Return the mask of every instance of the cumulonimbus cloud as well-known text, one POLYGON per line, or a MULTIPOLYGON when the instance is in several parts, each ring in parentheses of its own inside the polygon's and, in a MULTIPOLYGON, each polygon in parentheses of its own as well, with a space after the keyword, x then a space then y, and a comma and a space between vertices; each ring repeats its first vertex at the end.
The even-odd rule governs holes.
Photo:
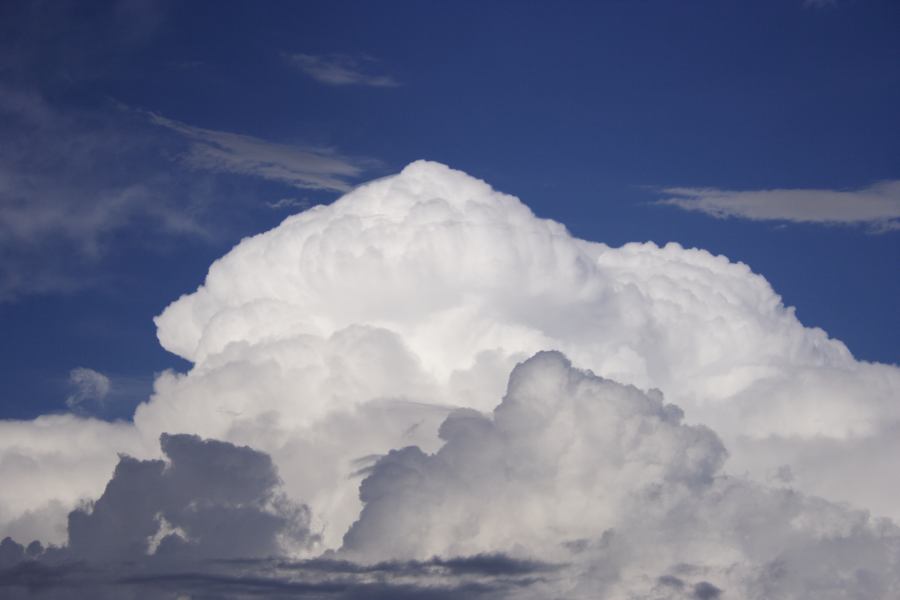
MULTIPOLYGON (((242 243, 212 265, 202 286, 172 303, 156 320, 160 344, 194 364, 187 373, 164 372, 131 423, 107 423, 65 415, 0 424, 0 478, 17 484, 0 488, 0 535, 64 543, 66 514, 83 498, 99 498, 121 451, 145 462, 160 458, 160 434, 193 434, 263 451, 278 469, 286 496, 310 507, 310 525, 322 546, 296 550, 296 556, 343 547, 348 556, 425 560, 429 553, 533 553, 535 560, 566 563, 564 580, 633 587, 639 592, 713 598, 716 590, 807 590, 816 572, 800 551, 807 547, 836 587, 841 561, 889 591, 896 585, 893 526, 819 499, 846 501, 880 516, 898 517, 893 459, 900 451, 900 368, 857 361, 842 343, 801 324, 764 278, 743 265, 701 250, 636 243, 616 248, 575 238, 561 224, 538 218, 519 200, 441 164, 419 161, 393 176, 358 187, 331 205, 313 207, 242 243), (700 534, 688 565, 677 569, 671 550, 690 540, 689 524, 700 534), (548 354, 512 369, 541 350, 560 350, 576 365, 603 378, 602 383, 548 354), (647 528, 628 516, 631 506, 647 508, 647 528), (753 523, 774 523, 786 530, 752 533, 753 523), (852 561, 841 553, 850 547, 867 549, 852 561), (582 380, 577 394, 558 382, 582 380), (517 531, 495 520, 514 515, 517 531), (483 450, 476 462, 467 454, 469 446, 483 450), (397 537, 413 527, 422 538, 397 537), (453 512, 469 506, 471 520, 453 512), (583 528, 567 515, 585 517, 583 528), (419 507, 394 513, 392 506, 419 507)), ((844 590, 862 581, 846 574, 844 590)))

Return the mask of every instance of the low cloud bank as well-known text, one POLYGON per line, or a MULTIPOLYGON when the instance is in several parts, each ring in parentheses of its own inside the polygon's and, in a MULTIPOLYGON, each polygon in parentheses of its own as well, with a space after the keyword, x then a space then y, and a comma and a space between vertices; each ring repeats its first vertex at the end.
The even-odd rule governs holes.
POLYGON ((37 542, 25 547, 7 538, 0 545, 0 587, 24 594, 38 590, 49 595, 78 586, 86 593, 159 597, 167 593, 246 595, 288 594, 297 597, 467 597, 756 598, 767 597, 892 598, 900 589, 900 529, 891 522, 786 488, 765 486, 723 473, 726 450, 711 429, 683 423, 683 412, 656 392, 646 393, 573 367, 560 352, 541 352, 514 368, 506 395, 490 416, 466 408, 451 413, 439 428, 444 445, 431 455, 414 446, 393 450, 370 466, 359 490, 364 507, 338 551, 305 560, 292 560, 298 549, 317 548, 319 540, 309 529, 309 509, 284 497, 271 457, 252 449, 186 435, 163 436, 160 443, 169 462, 122 457, 101 498, 69 515, 69 545, 45 550, 37 542))

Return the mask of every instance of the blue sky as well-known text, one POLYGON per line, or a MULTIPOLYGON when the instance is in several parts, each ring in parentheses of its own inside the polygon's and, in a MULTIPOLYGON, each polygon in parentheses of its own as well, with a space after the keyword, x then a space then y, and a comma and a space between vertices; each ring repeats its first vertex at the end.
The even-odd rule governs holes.
POLYGON ((806 325, 821 327, 865 361, 898 362, 900 240, 897 187, 871 187, 900 179, 900 4, 894 2, 773 0, 746 2, 420 2, 192 3, 6 3, 0 10, 0 354, 5 370, 0 387, 0 418, 24 418, 67 408, 71 368, 86 367, 110 376, 116 395, 100 416, 126 418, 149 391, 154 371, 188 366, 159 347, 151 317, 200 283, 209 265, 243 237, 269 229, 294 211, 333 200, 357 183, 392 173, 419 157, 444 162, 523 199, 539 215, 561 221, 578 237, 619 245, 631 241, 680 242, 745 262, 768 279, 806 325), (659 204, 675 195, 683 187, 697 204, 659 204))

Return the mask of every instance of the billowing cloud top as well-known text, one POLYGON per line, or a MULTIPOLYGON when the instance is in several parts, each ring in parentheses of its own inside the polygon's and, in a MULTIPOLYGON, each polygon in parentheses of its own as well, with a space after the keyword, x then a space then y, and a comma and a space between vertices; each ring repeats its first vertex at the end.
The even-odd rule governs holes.
MULTIPOLYGON (((409 165, 399 174, 361 186, 330 206, 321 206, 291 217, 275 230, 246 240, 211 267, 205 286, 170 306, 157 320, 159 339, 165 348, 199 364, 234 342, 254 344, 301 334, 330 334, 352 324, 382 324, 413 334, 429 325, 427 319, 479 303, 502 306, 512 304, 516 297, 549 296, 562 299, 566 293, 588 282, 593 261, 586 261, 560 224, 538 219, 515 198, 494 191, 485 183, 439 164, 421 161, 409 165)), ((434 356, 434 352, 448 352, 454 348, 428 348, 421 356, 440 372, 471 359, 471 351, 459 352, 465 357, 434 356)), ((501 342, 505 333, 502 322, 493 335, 501 342)))
POLYGON ((204 369, 239 356, 257 355, 287 340, 308 336, 329 337, 355 324, 377 327, 398 335, 425 374, 442 387, 465 380, 465 373, 484 372, 491 361, 500 363, 487 386, 455 387, 447 402, 489 410, 513 362, 541 349, 555 348, 605 376, 647 388, 658 387, 692 414, 697 405, 711 407, 703 417, 719 427, 757 438, 773 435, 841 439, 872 435, 897 418, 896 394, 900 384, 897 370, 856 362, 843 344, 820 331, 803 327, 765 280, 745 267, 701 250, 687 250, 676 245, 630 244, 618 249, 573 238, 561 224, 535 217, 518 199, 492 190, 486 183, 436 163, 418 161, 394 176, 363 185, 334 203, 290 217, 276 229, 245 240, 212 266, 203 287, 175 302, 156 319, 162 345, 204 369))

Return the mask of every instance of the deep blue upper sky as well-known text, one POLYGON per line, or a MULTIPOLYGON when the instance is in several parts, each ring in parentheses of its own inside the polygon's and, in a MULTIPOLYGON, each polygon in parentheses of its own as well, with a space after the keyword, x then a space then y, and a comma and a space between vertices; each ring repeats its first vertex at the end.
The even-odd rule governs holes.
POLYGON ((150 112, 193 128, 243 134, 273 143, 328 149, 363 169, 348 185, 394 172, 418 157, 442 161, 523 199, 538 215, 564 222, 576 236, 617 245, 630 241, 680 242, 745 262, 768 279, 806 325, 822 327, 863 360, 900 361, 900 231, 874 233, 872 226, 721 219, 655 204, 661 187, 856 190, 900 176, 900 3, 891 0, 621 2, 171 2, 5 3, 0 10, 0 140, 0 173, 26 173, 23 182, 0 180, 0 209, 81 216, 110 190, 136 189, 124 210, 112 203, 77 228, 47 219, 25 234, 20 223, 0 214, 0 285, 9 288, 0 306, 0 418, 22 418, 65 408, 69 370, 82 365, 110 375, 120 396, 103 416, 124 418, 148 392, 154 370, 187 365, 159 348, 151 318, 169 302, 200 284, 210 263, 245 235, 271 228, 292 211, 268 207, 284 197, 309 203, 333 201, 340 191, 302 189, 234 169, 188 168, 173 131, 153 124, 150 112), (200 233, 160 225, 157 211, 188 216, 204 227, 200 233), (360 79, 338 86, 310 69, 344 67, 360 79), (21 273, 43 284, 12 284, 21 273))

